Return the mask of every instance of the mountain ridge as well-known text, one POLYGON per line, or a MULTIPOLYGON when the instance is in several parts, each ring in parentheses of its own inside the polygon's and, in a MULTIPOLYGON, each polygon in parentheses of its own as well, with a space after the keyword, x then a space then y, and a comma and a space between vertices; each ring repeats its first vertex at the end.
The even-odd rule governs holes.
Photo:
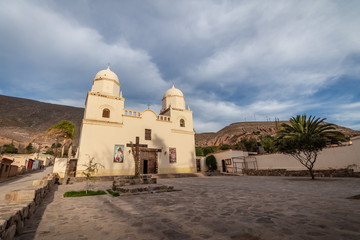
MULTIPOLYGON (((84 112, 84 108, 75 107, 42 102, 34 100, 8 96, 4 95, 0 95, 0 145, 11 143, 12 140, 16 144, 27 144, 29 140, 37 134, 45 132, 51 126, 62 120, 68 120, 74 122, 76 129, 76 136, 74 140, 74 146, 78 145, 81 124, 84 112)), ((237 122, 229 125, 216 132, 199 133, 195 134, 195 140, 196 146, 216 146, 224 144, 234 145, 243 138, 248 138, 252 137, 257 139, 261 136, 266 135, 273 135, 276 133, 275 128, 275 122, 237 122)), ((337 129, 349 136, 355 136, 360 135, 360 131, 358 131, 336 125, 337 129)), ((287 121, 279 121, 281 123, 287 121)), ((51 142, 46 143, 51 145, 51 142)))

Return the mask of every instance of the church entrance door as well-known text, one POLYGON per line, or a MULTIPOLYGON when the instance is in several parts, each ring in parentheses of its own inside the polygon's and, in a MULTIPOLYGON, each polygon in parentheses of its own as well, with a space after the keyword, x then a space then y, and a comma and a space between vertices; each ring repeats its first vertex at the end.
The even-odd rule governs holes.
POLYGON ((145 160, 144 158, 143 163, 143 174, 148 174, 148 160, 145 160))
POLYGON ((153 149, 141 149, 140 154, 140 172, 144 174, 156 174, 157 172, 157 151, 159 150, 153 149))

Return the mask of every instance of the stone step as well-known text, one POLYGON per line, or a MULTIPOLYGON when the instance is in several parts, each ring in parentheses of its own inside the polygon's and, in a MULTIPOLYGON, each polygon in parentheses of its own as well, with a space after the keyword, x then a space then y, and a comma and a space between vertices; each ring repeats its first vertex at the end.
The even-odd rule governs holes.
POLYGON ((204 174, 202 173, 174 173, 170 174, 158 174, 154 175, 154 177, 159 178, 176 178, 193 177, 204 177, 204 174))

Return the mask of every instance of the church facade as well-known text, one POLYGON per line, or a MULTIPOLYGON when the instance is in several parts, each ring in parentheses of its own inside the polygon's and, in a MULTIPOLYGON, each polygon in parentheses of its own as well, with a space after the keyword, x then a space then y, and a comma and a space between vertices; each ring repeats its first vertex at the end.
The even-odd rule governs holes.
POLYGON ((133 175, 135 170, 135 164, 133 152, 140 157, 140 174, 187 173, 196 172, 195 143, 192 112, 189 107, 186 109, 184 94, 174 86, 165 92, 162 101, 162 108, 160 114, 156 114, 153 110, 137 111, 124 108, 125 101, 120 90, 120 84, 117 75, 108 68, 97 73, 93 81, 92 89, 87 95, 84 116, 81 128, 77 168, 77 177, 84 170, 90 159, 102 165, 96 175, 102 176, 121 175, 133 175))

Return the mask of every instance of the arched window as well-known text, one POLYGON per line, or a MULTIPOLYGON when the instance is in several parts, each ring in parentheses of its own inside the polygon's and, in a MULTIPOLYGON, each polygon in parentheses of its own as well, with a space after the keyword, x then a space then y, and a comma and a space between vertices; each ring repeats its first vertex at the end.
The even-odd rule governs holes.
POLYGON ((185 127, 185 121, 186 120, 182 119, 180 121, 180 127, 185 127))
POLYGON ((102 117, 106 118, 110 118, 110 110, 106 108, 104 109, 103 110, 102 117))

